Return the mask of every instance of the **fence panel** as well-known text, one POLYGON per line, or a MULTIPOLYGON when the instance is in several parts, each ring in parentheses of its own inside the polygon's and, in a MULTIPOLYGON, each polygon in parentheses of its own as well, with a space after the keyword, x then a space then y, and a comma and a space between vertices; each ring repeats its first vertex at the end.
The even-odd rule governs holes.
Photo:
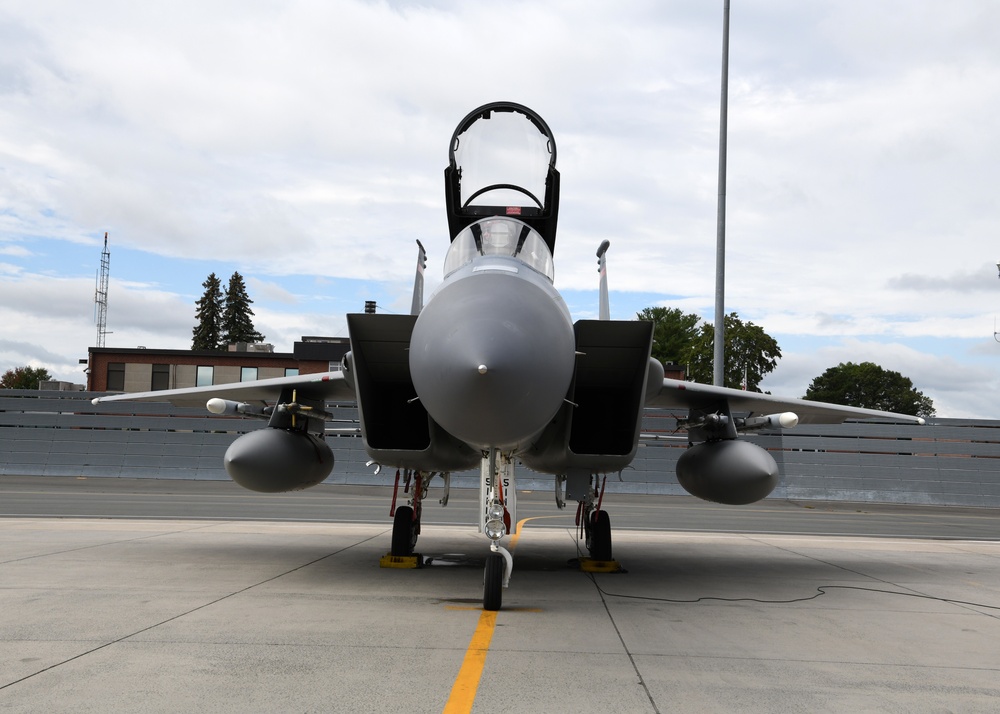
MULTIPOLYGON (((745 437, 771 452, 780 467, 782 481, 771 497, 1000 507, 1000 421, 936 419, 924 426, 851 422, 838 425, 807 425, 781 432, 761 432, 745 437)), ((265 426, 262 420, 216 417, 200 409, 174 407, 165 403, 120 402, 93 406, 94 393, 15 390, 0 390, 0 474, 208 479, 227 479, 221 460, 229 444, 241 434, 265 426)), ((683 494, 674 476, 676 462, 687 446, 673 413, 650 410, 643 416, 642 433, 683 437, 679 440, 642 441, 631 466, 608 479, 609 490, 634 493, 683 494)), ((376 476, 358 436, 331 433, 327 438, 335 454, 335 467, 329 481, 348 484, 392 484, 388 468, 376 476)), ((327 408, 334 418, 327 427, 340 429, 357 427, 357 409, 351 404, 330 404, 327 408)), ((552 477, 521 468, 517 481, 522 488, 552 489, 552 477)), ((455 487, 474 486, 479 476, 473 471, 454 475, 455 487)))

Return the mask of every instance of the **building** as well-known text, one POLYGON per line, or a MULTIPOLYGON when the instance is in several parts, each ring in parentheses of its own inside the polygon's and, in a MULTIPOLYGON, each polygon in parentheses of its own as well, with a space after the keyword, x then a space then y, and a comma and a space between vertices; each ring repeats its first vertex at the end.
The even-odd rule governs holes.
MULTIPOLYGON (((279 377, 326 372, 338 369, 342 358, 350 349, 349 338, 305 336, 295 344, 292 353, 274 353, 272 345, 239 343, 230 346, 228 351, 193 350, 163 350, 144 348, 90 348, 87 373, 87 391, 138 392, 212 385, 279 377)), ((682 380, 686 377, 684 368, 668 362, 664 367, 666 377, 682 380)))
POLYGON ((194 350, 163 350, 144 348, 90 348, 87 375, 87 391, 101 391, 138 392, 191 387, 324 372, 339 368, 341 359, 349 349, 349 338, 306 336, 294 344, 292 353, 274 352, 271 345, 241 343, 230 346, 228 351, 194 350))

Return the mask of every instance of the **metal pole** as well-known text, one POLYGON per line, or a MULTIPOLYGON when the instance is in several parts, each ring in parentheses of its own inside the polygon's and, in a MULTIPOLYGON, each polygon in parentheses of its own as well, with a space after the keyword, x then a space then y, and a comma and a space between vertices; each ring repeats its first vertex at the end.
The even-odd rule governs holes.
POLYGON ((724 7, 723 46, 721 98, 717 228, 717 236, 715 310, 713 371, 713 385, 724 386, 725 358, 725 331, 724 327, 725 311, 725 232, 726 198, 727 134, 728 92, 729 36, 730 0, 725 0, 724 7))

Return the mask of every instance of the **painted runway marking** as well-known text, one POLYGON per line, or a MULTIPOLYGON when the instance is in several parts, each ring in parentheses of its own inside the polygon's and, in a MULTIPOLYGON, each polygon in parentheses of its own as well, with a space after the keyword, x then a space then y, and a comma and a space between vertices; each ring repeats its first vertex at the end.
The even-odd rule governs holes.
MULTIPOLYGON (((443 710, 444 714, 465 714, 471 712, 496 624, 497 612, 482 610, 477 626, 469 645, 447 702, 443 710)), ((562 516, 544 516, 522 519, 517 523, 509 544, 509 550, 513 551, 517 546, 524 524, 531 520, 560 517, 562 516)), ((541 610, 534 608, 507 608, 509 610, 537 612, 541 610)), ((453 606, 447 606, 451 610, 466 609, 453 606)), ((469 607, 470 611, 481 609, 469 607)))
POLYGON ((565 518, 569 517, 568 514, 557 514, 559 515, 541 516, 521 519, 516 525, 514 534, 511 537, 508 550, 513 551, 516 547, 522 532, 522 528, 528 521, 565 518))
POLYGON ((471 712, 486 659, 490 643, 495 629, 497 612, 483 610, 480 615, 479 621, 466 652, 463 662, 453 686, 448 700, 443 710, 444 714, 463 714, 471 712))
MULTIPOLYGON (((446 605, 444 610, 451 611, 482 611, 481 607, 469 605, 470 606, 446 605)), ((543 612, 543 608, 519 607, 508 608, 504 608, 504 612, 518 612, 539 613, 543 612)))

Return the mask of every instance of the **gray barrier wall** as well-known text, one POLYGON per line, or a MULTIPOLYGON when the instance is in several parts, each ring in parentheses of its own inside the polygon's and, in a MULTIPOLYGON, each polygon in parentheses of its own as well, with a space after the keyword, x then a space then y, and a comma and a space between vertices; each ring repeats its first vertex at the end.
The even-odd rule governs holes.
MULTIPOLYGON (((789 431, 751 435, 745 438, 769 450, 778 463, 783 479, 771 498, 1000 507, 1000 421, 940 419, 922 427, 874 423, 852 423, 824 426, 800 426, 789 431)), ((222 459, 227 447, 238 435, 265 425, 265 421, 211 416, 205 410, 139 402, 91 405, 93 393, 16 390, 0 390, 0 474, 100 477, 136 477, 226 480, 222 459)), ((674 476, 675 461, 687 446, 682 434, 675 434, 676 420, 667 412, 649 411, 643 423, 644 432, 670 438, 641 445, 633 464, 619 476, 609 477, 608 491, 684 495, 674 476)), ((358 436, 327 436, 337 461, 330 482, 356 484, 392 484, 393 470, 374 475, 358 436)), ((329 406, 336 419, 328 424, 329 429, 357 426, 354 406, 329 406)), ((522 468, 517 475, 519 488, 551 489, 553 480, 522 468)), ((456 474, 454 486, 477 487, 478 473, 456 474)))

